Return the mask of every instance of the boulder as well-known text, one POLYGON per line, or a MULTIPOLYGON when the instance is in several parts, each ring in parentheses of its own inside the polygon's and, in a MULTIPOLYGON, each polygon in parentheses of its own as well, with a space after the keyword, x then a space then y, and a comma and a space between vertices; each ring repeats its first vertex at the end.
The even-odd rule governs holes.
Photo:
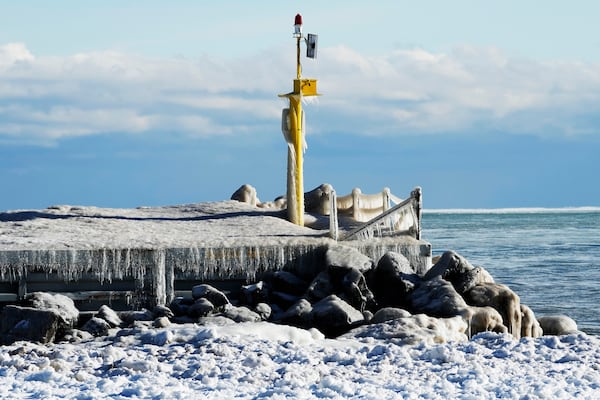
POLYGON ((162 305, 156 305, 152 311, 155 317, 158 318, 165 317, 169 319, 174 317, 174 313, 173 312, 169 307, 162 305))
POLYGON ((224 307, 230 304, 229 300, 225 294, 217 289, 207 284, 202 284, 192 287, 192 296, 194 299, 205 298, 209 301, 214 305, 215 309, 219 310, 224 309, 224 307))
POLYGON ((271 276, 271 287, 273 291, 278 292, 290 294, 296 296, 302 296, 308 288, 309 284, 300 278, 290 272, 281 270, 274 272, 271 276))
POLYGON ((358 310, 354 308, 349 304, 335 295, 331 295, 314 304, 313 308, 310 314, 310 318, 314 327, 329 337, 335 337, 355 327, 364 321, 363 314, 358 310))
POLYGON ((377 265, 367 278, 369 286, 372 290, 378 305, 384 307, 399 307, 403 308, 408 307, 409 303, 408 299, 409 295, 414 289, 421 279, 413 270, 408 260, 402 254, 394 252, 387 252, 379 261, 377 265))
POLYGON ((345 275, 344 270, 352 269, 352 268, 356 269, 362 273, 365 273, 373 268, 373 262, 370 258, 354 248, 341 245, 333 245, 328 247, 325 254, 325 264, 329 271, 335 274, 338 270, 342 269, 341 275, 345 275))
POLYGON ((81 329, 84 331, 88 332, 92 335, 96 337, 102 336, 106 336, 110 330, 111 326, 107 321, 101 318, 97 317, 93 317, 83 325, 81 329))
POLYGON ((332 282, 328 271, 322 271, 316 276, 310 284, 304 296, 307 299, 312 303, 316 302, 332 294, 334 290, 332 282))
POLYGON ((30 303, 32 308, 44 310, 52 310, 57 314, 61 323, 60 329, 66 330, 74 327, 77 323, 79 316, 79 312, 72 299, 64 295, 42 292, 35 292, 27 295, 27 302, 30 303))
POLYGON ((59 330, 63 323, 61 316, 53 310, 42 310, 34 308, 11 305, 7 305, 2 310, 0 317, 0 342, 3 344, 10 344, 16 341, 22 340, 43 343, 54 342, 59 334, 59 330))
POLYGON ((267 321, 271 317, 272 311, 272 309, 268 304, 264 303, 258 303, 254 309, 254 313, 255 312, 260 316, 263 321, 267 321))
POLYGON ((248 306, 253 307, 260 303, 268 302, 269 298, 269 291, 267 285, 264 281, 260 281, 254 284, 246 285, 242 286, 240 290, 240 295, 239 297, 240 303, 248 306))
POLYGON ((230 200, 235 200, 241 202, 247 203, 253 206, 255 206, 260 203, 258 198, 256 189, 252 186, 248 184, 244 184, 233 193, 230 200))
POLYGON ((368 287, 364 276, 359 270, 352 268, 347 271, 339 283, 334 282, 334 288, 338 287, 337 294, 353 307, 362 312, 367 308, 374 309, 376 305, 375 297, 368 287))
POLYGON ((311 304, 308 300, 304 299, 300 299, 285 311, 277 316, 276 320, 284 324, 305 328, 310 327, 311 320, 310 319, 313 308, 311 304))
POLYGON ((229 306, 220 314, 226 317, 231 319, 236 322, 258 322, 262 320, 260 315, 244 306, 229 306))
POLYGON ((451 283, 443 279, 439 275, 429 280, 425 280, 420 283, 410 295, 410 307, 411 313, 416 314, 423 313, 435 317, 441 317, 466 316, 468 307, 466 302, 456 291, 451 283))
POLYGON ((377 311, 370 320, 369 323, 373 324, 382 323, 388 321, 394 320, 394 319, 410 317, 411 315, 409 312, 403 309, 391 307, 386 307, 377 311))
POLYGON ((458 293, 463 294, 475 286, 479 284, 486 283, 494 283, 493 277, 482 267, 478 266, 470 270, 455 273, 447 279, 453 284, 458 293))
POLYGON ((172 311, 176 317, 187 316, 190 307, 194 304, 195 300, 191 298, 180 297, 176 297, 170 302, 169 307, 172 311))
POLYGON ((452 281, 453 277, 458 274, 464 273, 474 268, 465 258, 453 251, 446 251, 432 267, 423 277, 426 281, 440 275, 444 280, 452 281))
POLYGON ((544 335, 560 335, 575 334, 579 332, 577 325, 575 321, 569 317, 565 315, 554 315, 552 316, 546 316, 538 318, 539 325, 541 326, 544 335))
POLYGON ((464 293, 464 298, 469 305, 477 306, 481 307, 486 306, 490 306, 497 310, 502 317, 503 323, 508 329, 508 332, 518 339, 521 337, 521 326, 522 314, 520 304, 520 297, 505 285, 494 283, 482 283, 476 285, 464 293))
POLYGON ((205 317, 209 315, 215 311, 215 307, 208 299, 204 298, 199 298, 190 306, 187 311, 189 316, 194 317, 205 317))
POLYGON ((113 328, 121 326, 123 322, 119 316, 116 312, 106 305, 102 305, 94 317, 102 319, 108 323, 111 328, 113 328))

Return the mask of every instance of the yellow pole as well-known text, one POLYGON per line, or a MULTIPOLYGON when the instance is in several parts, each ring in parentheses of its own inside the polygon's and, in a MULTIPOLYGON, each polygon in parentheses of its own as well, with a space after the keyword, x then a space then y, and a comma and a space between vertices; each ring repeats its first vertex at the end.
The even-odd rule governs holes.
POLYGON ((296 30, 294 35, 297 40, 297 50, 296 54, 297 68, 297 72, 293 91, 279 96, 289 98, 289 111, 287 119, 282 125, 290 128, 284 128, 284 133, 289 144, 288 149, 287 199, 288 207, 288 217, 289 221, 300 226, 304 226, 304 198, 303 175, 304 123, 302 105, 302 100, 303 96, 318 96, 315 79, 302 79, 301 75, 300 48, 300 44, 303 39, 301 32, 301 17, 298 13, 295 20, 295 26, 296 30))
POLYGON ((304 200, 303 177, 303 162, 302 107, 301 93, 297 93, 289 97, 290 101, 290 129, 292 136, 295 155, 294 178, 294 190, 295 204, 288 210, 288 214, 290 221, 300 226, 304 226, 304 200))

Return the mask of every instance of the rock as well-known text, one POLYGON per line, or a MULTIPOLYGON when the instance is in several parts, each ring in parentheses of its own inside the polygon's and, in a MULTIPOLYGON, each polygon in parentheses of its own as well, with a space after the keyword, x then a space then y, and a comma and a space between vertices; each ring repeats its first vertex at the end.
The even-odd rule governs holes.
POLYGON ((503 323, 508 329, 508 331, 514 338, 519 339, 521 335, 521 321, 522 317, 520 303, 520 297, 505 285, 494 283, 483 283, 474 286, 463 294, 464 298, 469 305, 477 306, 481 307, 486 306, 490 306, 497 310, 502 317, 503 323))
POLYGON ((77 343, 90 340, 93 339, 93 335, 86 331, 85 331, 78 329, 72 329, 68 331, 62 339, 63 341, 71 343, 77 343))
POLYGON ((410 307, 411 313, 416 314, 423 313, 435 317, 441 317, 466 316, 468 307, 465 301, 456 291, 451 283, 443 279, 439 275, 431 279, 421 282, 410 295, 410 307))
POLYGON ((287 271, 277 271, 272 274, 271 279, 271 287, 274 292, 278 292, 290 294, 298 297, 303 295, 306 291, 309 285, 309 284, 295 275, 287 271))
POLYGON ((268 304, 264 303, 260 303, 258 304, 257 304, 254 310, 261 318, 263 321, 267 321, 271 317, 272 311, 272 309, 268 304))
POLYGON ((262 320, 261 316, 253 311, 244 306, 228 306, 221 314, 226 317, 231 319, 236 322, 258 322, 262 320))
POLYGON ((163 328, 168 327, 171 323, 169 319, 165 316, 163 316, 156 318, 153 322, 153 327, 158 328, 163 328))
POLYGON ((102 305, 94 317, 100 318, 104 320, 108 323, 111 328, 113 328, 121 326, 123 322, 116 312, 106 305, 102 305))
POLYGON ((522 316, 521 325, 521 337, 531 337, 535 338, 543 336, 543 331, 539 323, 536 318, 534 313, 527 305, 522 304, 520 305, 521 311, 521 318, 522 316))
POLYGON ((205 298, 212 303, 216 310, 222 310, 226 306, 230 304, 229 300, 225 294, 217 289, 207 284, 200 284, 202 285, 197 285, 192 288, 192 296, 194 299, 205 298))
POLYGON ((480 307, 474 306, 470 306, 471 314, 469 330, 470 336, 473 336, 479 333, 486 331, 500 333, 507 333, 508 329, 503 323, 502 317, 498 311, 492 307, 488 306, 480 307))
POLYGON ((272 291, 270 297, 271 301, 279 306, 283 309, 287 309, 299 300, 301 298, 298 296, 289 294, 284 292, 272 291))
POLYGON ((569 317, 565 315, 554 315, 552 316, 546 316, 538 318, 538 321, 543 331, 543 335, 562 335, 575 334, 579 332, 577 325, 575 321, 569 317))
POLYGON ((335 337, 362 323, 364 320, 362 313, 354 308, 349 304, 335 295, 331 295, 318 302, 314 305, 310 315, 313 325, 327 336, 331 337, 335 337))
POLYGON ((421 279, 413 270, 408 261, 402 254, 394 252, 388 252, 381 258, 373 271, 369 274, 367 279, 369 286, 372 290, 378 305, 384 307, 396 307, 405 308, 409 306, 409 295, 419 283, 421 279))
POLYGON ((304 193, 304 198, 305 208, 306 212, 313 212, 322 215, 330 215, 330 195, 332 190, 332 186, 328 184, 322 184, 314 189, 308 192, 304 193))
POLYGON ((194 304, 195 300, 191 298, 177 297, 172 300, 169 307, 173 312, 176 316, 184 316, 188 315, 189 307, 194 304))
POLYGON ((410 317, 411 315, 409 312, 403 309, 391 307, 387 307, 379 310, 374 314, 369 323, 374 324, 380 323, 400 318, 410 317))
POLYGON ((313 308, 311 304, 308 300, 304 299, 300 299, 283 313, 277 316, 277 321, 289 325, 306 328, 310 327, 310 321, 311 313, 313 308))
POLYGON ((54 341, 57 337, 59 330, 63 323, 63 319, 58 313, 53 310, 42 310, 29 307, 24 307, 12 305, 7 305, 2 310, 0 317, 0 342, 4 344, 10 344, 16 341, 23 340, 44 343, 48 343, 54 341))
POLYGON ((465 258, 453 251, 446 251, 432 268, 424 275, 423 279, 428 280, 440 275, 445 280, 451 281, 454 276, 458 274, 464 273, 474 268, 465 258))
POLYGON ((260 202, 257 196, 257 192, 255 188, 248 184, 244 184, 233 193, 230 200, 235 200, 241 202, 247 203, 251 205, 255 206, 260 203, 260 202))
POLYGON ((75 306, 73 300, 66 296, 60 294, 56 294, 41 292, 35 292, 27 295, 27 300, 31 305, 32 308, 44 310, 53 310, 58 316, 61 323, 59 329, 66 330, 74 327, 77 323, 79 316, 79 311, 75 306))
POLYGON ((215 311, 215 307, 208 299, 204 298, 200 298, 193 303, 188 309, 188 315, 192 317, 205 317, 209 315, 215 311))
MULTIPOLYGON (((337 270, 344 270, 339 274, 344 276, 348 269, 356 269, 362 273, 365 273, 373 268, 373 261, 365 255, 361 253, 357 249, 341 245, 334 245, 329 246, 325 254, 325 264, 329 271, 335 274, 337 270)), ((335 275, 331 277, 335 279, 335 275)))
POLYGON ((493 277, 482 267, 477 267, 463 272, 459 272, 454 274, 448 279, 454 286, 458 293, 463 294, 475 286, 479 284, 486 283, 494 283, 493 277))
POLYGON ((240 292, 240 303, 248 306, 253 307, 260 303, 268 302, 269 298, 269 291, 267 286, 264 281, 260 281, 254 284, 242 286, 240 292))
POLYGON ((93 317, 85 323, 81 329, 84 331, 88 332, 92 335, 96 337, 103 336, 107 335, 111 327, 109 323, 105 320, 101 318, 97 317, 93 317))
POLYGON ((362 312, 368 307, 369 308, 374 309, 376 305, 375 298, 373 294, 368 287, 364 276, 358 269, 350 268, 337 285, 334 281, 334 287, 339 287, 337 294, 353 307, 362 312))
POLYGON ((306 298, 312 303, 316 302, 332 294, 334 289, 328 271, 322 271, 316 276, 310 284, 304 296, 306 298))
POLYGON ((502 323, 508 328, 508 332, 516 339, 521 338, 521 301, 515 292, 512 291, 508 286, 497 283, 481 283, 466 291, 463 296, 469 305, 482 307, 487 306, 493 307, 499 312, 502 317, 502 323))
POLYGON ((159 305, 155 306, 152 312, 156 318, 165 317, 169 319, 174 317, 174 313, 169 307, 162 305, 159 305))
POLYGON ((387 276, 398 276, 402 274, 411 275, 416 274, 416 272, 411 266, 409 261, 403 254, 391 251, 384 254, 379 260, 377 264, 377 269, 382 275, 387 276))
POLYGON ((121 319, 126 325, 130 325, 134 324, 139 321, 153 321, 155 317, 153 313, 146 309, 130 311, 124 311, 117 313, 121 319))

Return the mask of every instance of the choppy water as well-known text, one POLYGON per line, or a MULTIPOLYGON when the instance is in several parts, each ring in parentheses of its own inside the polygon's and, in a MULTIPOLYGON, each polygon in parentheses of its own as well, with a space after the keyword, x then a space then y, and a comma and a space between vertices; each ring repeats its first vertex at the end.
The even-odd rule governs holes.
POLYGON ((423 216, 423 238, 432 244, 434 256, 446 250, 454 250, 465 257, 473 264, 485 267, 494 277, 496 281, 510 286, 521 298, 521 302, 530 306, 537 316, 556 314, 566 314, 576 320, 580 329, 591 334, 600 334, 600 209, 575 210, 494 210, 425 212, 423 216))

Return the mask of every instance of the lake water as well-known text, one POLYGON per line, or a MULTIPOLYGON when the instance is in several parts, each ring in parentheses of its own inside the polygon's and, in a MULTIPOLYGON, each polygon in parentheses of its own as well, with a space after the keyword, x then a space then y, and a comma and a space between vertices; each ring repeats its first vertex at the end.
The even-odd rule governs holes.
POLYGON ((506 284, 520 296, 522 303, 530 306, 537 316, 556 314, 565 314, 576 320, 580 329, 590 334, 600 334, 600 208, 539 210, 518 209, 512 210, 466 210, 426 211, 423 215, 422 238, 431 242, 434 256, 446 250, 453 250, 465 257, 475 266, 480 265, 487 269, 497 282, 506 284))

